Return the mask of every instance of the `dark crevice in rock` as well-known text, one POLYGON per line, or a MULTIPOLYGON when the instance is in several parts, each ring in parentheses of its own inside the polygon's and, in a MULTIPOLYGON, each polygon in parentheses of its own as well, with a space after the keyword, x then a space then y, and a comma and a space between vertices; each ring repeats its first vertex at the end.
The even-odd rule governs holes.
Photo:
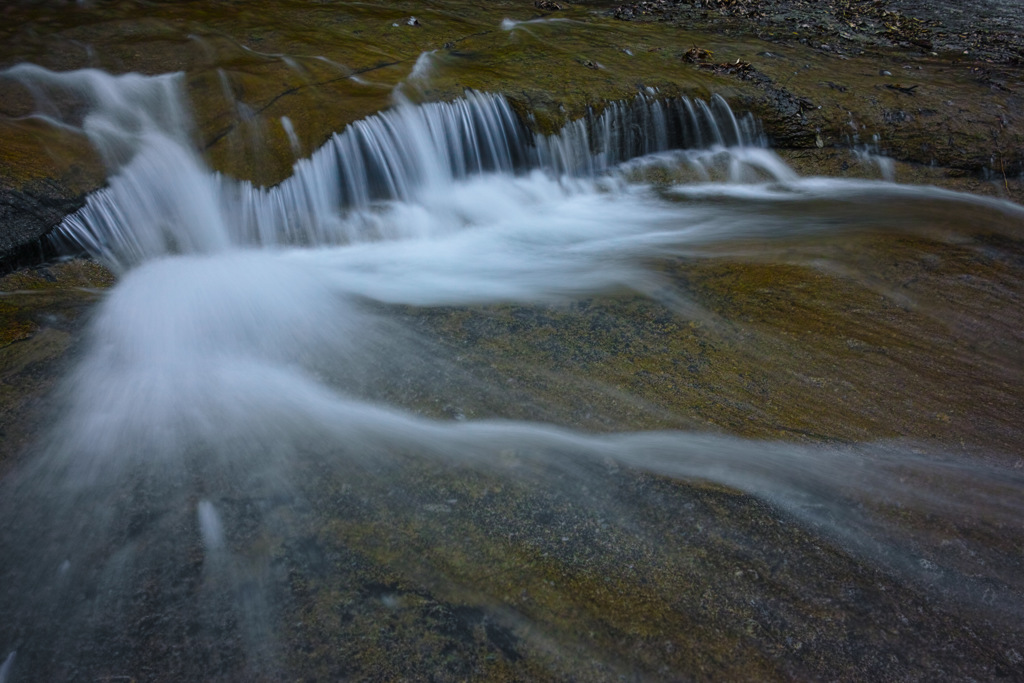
POLYGON ((47 179, 33 182, 20 190, 4 187, 0 187, 0 235, 0 272, 7 272, 26 265, 33 265, 54 257, 57 253, 45 237, 68 215, 80 209, 85 203, 86 195, 74 195, 57 180, 47 179))

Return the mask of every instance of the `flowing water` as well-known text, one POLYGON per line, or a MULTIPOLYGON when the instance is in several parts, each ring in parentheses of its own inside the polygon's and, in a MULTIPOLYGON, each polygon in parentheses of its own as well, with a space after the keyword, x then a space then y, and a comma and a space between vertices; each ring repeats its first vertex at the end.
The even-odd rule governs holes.
MULTIPOLYGON (((55 238, 108 264, 121 278, 94 313, 81 357, 65 382, 53 428, 2 484, 0 680, 240 678, 508 675, 600 678, 687 675, 687 670, 749 676, 901 671, 838 643, 862 626, 867 650, 901 656, 909 670, 1007 672, 1020 665, 1022 511, 1017 397, 1020 384, 1020 206, 1004 201, 886 182, 797 177, 766 145, 754 120, 734 114, 724 100, 661 99, 647 92, 545 136, 529 132, 501 96, 471 92, 455 102, 397 105, 334 136, 278 186, 264 189, 211 172, 196 151, 179 78, 15 68, 5 73, 35 88, 44 115, 87 134, 112 170, 109 185, 60 226, 55 238), (630 380, 648 375, 648 356, 683 358, 689 339, 732 350, 702 381, 704 398, 757 420, 786 396, 751 390, 743 403, 711 381, 775 372, 774 358, 821 328, 813 302, 820 298, 853 321, 844 353, 872 346, 879 360, 831 360, 837 390, 822 391, 809 356, 787 356, 821 429, 790 431, 783 410, 761 431, 719 422, 696 402, 682 408, 658 392, 701 368, 653 375, 647 394, 601 370, 625 359, 630 380), (774 315, 744 307, 780 283, 720 293, 701 269, 723 263, 799 268, 808 303, 774 315), (989 270, 948 276, 968 293, 955 296, 888 270, 906 254, 870 251, 886 240, 967 254, 989 270), (899 638, 995 638, 991 662, 914 658, 913 645, 879 646, 870 610, 899 638), (766 664, 814 640, 830 654, 816 664, 766 664), (846 364, 900 377, 891 394, 872 394, 871 379, 847 374, 846 364), (959 422, 933 434, 908 417, 914 400, 929 420, 959 422), (69 111, 43 106, 59 93, 80 103, 69 111), (859 316, 858 305, 893 317, 859 316), (595 345, 617 329, 615 346, 595 345)), ((925 271, 945 268, 924 253, 925 271)))

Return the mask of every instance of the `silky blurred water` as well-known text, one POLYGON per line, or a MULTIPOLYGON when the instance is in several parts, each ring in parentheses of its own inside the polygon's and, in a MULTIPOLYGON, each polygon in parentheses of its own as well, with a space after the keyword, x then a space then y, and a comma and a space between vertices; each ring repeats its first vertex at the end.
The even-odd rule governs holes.
MULTIPOLYGON (((716 432, 583 430, 566 418, 543 422, 511 419, 512 411, 482 419, 428 417, 413 398, 384 403, 372 388, 426 367, 436 371, 437 393, 501 395, 507 390, 408 323, 419 309, 475 310, 491 305, 562 306, 581 299, 639 295, 656 300, 681 320, 715 321, 696 298, 666 291, 662 263, 723 258, 791 260, 859 283, 950 322, 961 311, 944 311, 941 303, 900 294, 855 262, 803 259, 793 245, 890 229, 908 237, 926 232, 956 244, 960 225, 984 223, 1001 235, 1020 230, 1024 210, 1009 202, 892 183, 798 177, 718 100, 668 104, 643 96, 550 138, 526 134, 501 97, 472 93, 457 103, 416 106, 403 100, 385 115, 354 126, 295 168, 295 177, 274 189, 260 189, 214 174, 188 145, 188 122, 176 104, 175 78, 112 77, 95 71, 62 76, 23 67, 12 74, 39 86, 75 89, 94 106, 79 124, 104 152, 115 176, 60 233, 122 273, 94 314, 80 359, 62 386, 59 418, 22 467, 3 482, 4 617, 0 653, 16 650, 0 668, 1 681, 83 673, 45 663, 53 651, 90 669, 88 650, 112 632, 120 632, 105 656, 116 658, 126 638, 121 620, 144 592, 156 613, 176 601, 202 616, 203 634, 216 643, 220 628, 239 641, 251 671, 285 671, 273 547, 291 539, 289 513, 313 505, 310 487, 402 476, 408 457, 567 495, 583 486, 596 514, 602 515, 609 468, 725 487, 763 502, 813 535, 906 584, 1019 626, 1023 578, 1013 554, 968 531, 955 540, 967 550, 946 554, 947 521, 973 528, 1014 528, 1020 523, 1024 477, 1008 453, 987 453, 972 445, 895 440, 862 443, 761 441, 716 432), (198 562, 203 574, 195 585, 175 576, 198 562)), ((1014 347, 978 353, 1013 383, 1022 378, 1014 347)), ((387 504, 399 514, 413 514, 412 504, 397 497, 387 504)), ((412 75, 430 70, 426 54, 412 75)))

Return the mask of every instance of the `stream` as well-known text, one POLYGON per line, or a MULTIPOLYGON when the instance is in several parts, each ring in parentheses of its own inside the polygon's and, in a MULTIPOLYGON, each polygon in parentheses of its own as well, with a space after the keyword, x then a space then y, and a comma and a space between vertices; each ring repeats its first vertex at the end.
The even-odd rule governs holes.
POLYGON ((770 149, 753 117, 735 114, 723 99, 664 98, 647 90, 548 135, 530 132, 502 96, 470 91, 454 102, 417 104, 398 92, 392 109, 350 125, 307 158, 279 185, 264 189, 211 171, 196 150, 181 75, 145 76, 18 66, 5 71, 46 101, 76 100, 78 107, 39 107, 51 121, 83 131, 112 171, 111 178, 53 236, 67 252, 85 252, 120 276, 91 314, 78 358, 56 392, 53 424, 0 484, 0 682, 39 680, 517 679, 1014 678, 1024 663, 1024 472, 1020 459, 1024 270, 1024 208, 1008 201, 886 181, 801 177, 770 149))

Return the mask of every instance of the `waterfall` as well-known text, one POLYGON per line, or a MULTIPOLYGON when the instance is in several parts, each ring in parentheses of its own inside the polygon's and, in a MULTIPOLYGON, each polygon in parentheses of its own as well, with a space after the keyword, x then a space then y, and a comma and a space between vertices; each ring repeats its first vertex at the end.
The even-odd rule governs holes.
POLYGON ((639 94, 632 100, 609 103, 600 113, 592 111, 552 135, 532 134, 501 95, 469 91, 454 101, 415 105, 402 99, 394 108, 349 125, 308 158, 295 163, 292 176, 275 187, 263 188, 210 171, 188 144, 191 132, 180 90, 180 77, 173 75, 150 79, 132 74, 115 77, 95 70, 57 74, 35 67, 6 72, 40 90, 43 86, 85 93, 92 110, 87 120, 90 138, 103 149, 114 174, 107 187, 89 196, 86 205, 56 228, 53 239, 66 250, 85 250, 118 270, 169 253, 210 253, 234 247, 301 245, 335 245, 403 235, 382 234, 367 213, 375 203, 394 200, 408 202, 440 191, 467 177, 490 173, 519 174, 540 170, 554 177, 597 177, 628 159, 669 150, 760 145, 761 136, 752 116, 739 121, 723 98, 714 95, 709 102, 682 97, 662 99, 652 92, 639 94), (127 128, 118 138, 119 125, 127 128))
POLYGON ((682 97, 661 100, 653 94, 640 93, 632 101, 610 102, 598 117, 591 112, 586 117, 565 125, 555 136, 536 135, 533 140, 538 166, 555 173, 582 176, 591 176, 606 172, 615 165, 637 157, 677 149, 704 149, 716 147, 742 147, 763 145, 763 138, 757 121, 751 115, 738 119, 722 96, 714 95, 709 102, 682 97))

